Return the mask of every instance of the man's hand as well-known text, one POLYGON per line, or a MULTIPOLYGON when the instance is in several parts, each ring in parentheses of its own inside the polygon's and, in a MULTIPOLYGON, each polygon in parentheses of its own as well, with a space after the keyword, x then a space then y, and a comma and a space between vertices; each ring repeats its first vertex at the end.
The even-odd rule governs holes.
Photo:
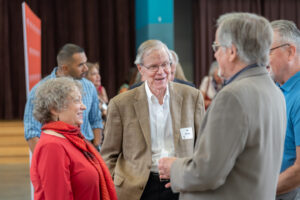
POLYGON ((94 138, 92 142, 92 143, 95 147, 99 147, 101 143, 102 139, 102 129, 98 128, 94 129, 93 128, 94 138))
POLYGON ((32 153, 34 152, 34 149, 36 145, 39 140, 39 138, 37 137, 32 137, 34 138, 29 138, 31 139, 27 140, 27 142, 32 153))
POLYGON ((293 165, 288 168, 279 175, 279 177, 277 187, 277 195, 284 194, 289 192, 299 187, 300 183, 300 146, 297 146, 296 149, 296 159, 293 165))
MULTIPOLYGON (((173 163, 177 158, 173 157, 164 157, 166 158, 161 158, 159 161, 158 170, 159 168, 160 179, 170 179, 170 170, 173 163)), ((167 188, 169 188, 171 185, 171 183, 169 183, 164 186, 167 188)))

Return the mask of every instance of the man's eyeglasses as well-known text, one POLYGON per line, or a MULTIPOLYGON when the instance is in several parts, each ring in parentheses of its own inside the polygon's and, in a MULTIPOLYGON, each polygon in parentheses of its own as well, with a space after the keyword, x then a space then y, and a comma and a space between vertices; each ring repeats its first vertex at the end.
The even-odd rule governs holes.
POLYGON ((214 52, 218 51, 218 49, 222 46, 224 46, 216 43, 217 42, 213 42, 212 47, 212 48, 214 52))
POLYGON ((145 67, 147 69, 152 72, 157 72, 159 70, 159 66, 160 67, 164 70, 169 67, 170 67, 170 62, 164 62, 164 63, 160 65, 156 65, 146 66, 142 64, 141 65, 145 67))
POLYGON ((271 48, 269 52, 271 53, 273 50, 286 46, 290 46, 290 44, 288 43, 283 44, 272 48, 271 48))

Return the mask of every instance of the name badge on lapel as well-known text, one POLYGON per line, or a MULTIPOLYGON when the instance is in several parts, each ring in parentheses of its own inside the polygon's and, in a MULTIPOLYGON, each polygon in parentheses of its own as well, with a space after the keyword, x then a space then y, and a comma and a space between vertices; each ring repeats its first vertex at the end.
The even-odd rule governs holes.
POLYGON ((192 127, 188 127, 186 128, 181 128, 180 130, 181 136, 183 140, 188 139, 193 139, 193 132, 192 127))

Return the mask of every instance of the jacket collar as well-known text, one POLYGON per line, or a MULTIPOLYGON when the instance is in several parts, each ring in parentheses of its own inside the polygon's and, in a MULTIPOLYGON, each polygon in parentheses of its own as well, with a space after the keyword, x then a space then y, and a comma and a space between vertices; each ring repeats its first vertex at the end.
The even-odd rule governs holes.
MULTIPOLYGON (((135 97, 136 102, 134 104, 135 111, 137 115, 144 137, 149 149, 151 149, 151 138, 149 113, 149 109, 145 87, 145 83, 144 82, 141 86, 136 88, 136 92, 135 97)), ((180 139, 181 113, 183 97, 179 95, 178 94, 177 89, 173 86, 177 83, 169 82, 168 89, 169 87, 170 101, 170 110, 172 122, 172 126, 174 141, 175 153, 177 148, 176 147, 180 139)))
POLYGON ((267 69, 265 68, 267 67, 253 67, 251 68, 246 69, 248 70, 244 70, 238 74, 238 75, 234 77, 234 79, 230 81, 230 83, 233 82, 249 77, 254 76, 263 75, 267 75, 268 73, 267 69))

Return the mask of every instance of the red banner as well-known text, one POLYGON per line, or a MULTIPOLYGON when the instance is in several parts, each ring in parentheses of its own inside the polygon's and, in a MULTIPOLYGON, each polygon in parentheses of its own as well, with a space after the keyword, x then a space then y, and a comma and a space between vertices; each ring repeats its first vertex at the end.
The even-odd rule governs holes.
POLYGON ((24 2, 22 3, 23 25, 24 46, 25 64, 26 87, 26 93, 28 97, 29 92, 35 84, 39 82, 41 78, 41 21, 33 12, 28 5, 24 2))

